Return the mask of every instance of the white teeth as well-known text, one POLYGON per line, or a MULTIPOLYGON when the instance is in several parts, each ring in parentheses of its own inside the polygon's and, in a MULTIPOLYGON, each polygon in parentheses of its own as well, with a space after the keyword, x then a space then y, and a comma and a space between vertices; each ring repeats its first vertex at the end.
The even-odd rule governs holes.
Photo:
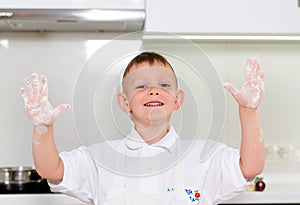
POLYGON ((153 106, 162 106, 163 104, 164 103, 156 102, 151 102, 149 103, 143 104, 148 107, 153 106))

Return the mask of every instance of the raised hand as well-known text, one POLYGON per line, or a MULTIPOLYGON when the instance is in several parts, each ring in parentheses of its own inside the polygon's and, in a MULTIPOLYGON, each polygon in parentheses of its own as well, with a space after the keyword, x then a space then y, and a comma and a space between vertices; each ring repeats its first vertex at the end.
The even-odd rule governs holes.
POLYGON ((34 124, 36 130, 41 134, 45 134, 48 130, 47 126, 51 125, 57 118, 62 112, 70 108, 70 105, 64 104, 60 105, 54 109, 48 101, 48 91, 47 80, 46 76, 41 75, 41 82, 39 77, 36 73, 32 73, 32 83, 30 78, 26 76, 25 80, 26 90, 23 86, 20 90, 22 96, 24 100, 25 106, 25 110, 28 116, 34 124))
POLYGON ((253 109, 257 109, 262 100, 264 93, 264 74, 257 60, 258 59, 248 59, 246 63, 244 84, 242 84, 240 88, 237 88, 232 85, 228 83, 225 83, 224 86, 232 95, 238 103, 241 107, 242 106, 253 109))

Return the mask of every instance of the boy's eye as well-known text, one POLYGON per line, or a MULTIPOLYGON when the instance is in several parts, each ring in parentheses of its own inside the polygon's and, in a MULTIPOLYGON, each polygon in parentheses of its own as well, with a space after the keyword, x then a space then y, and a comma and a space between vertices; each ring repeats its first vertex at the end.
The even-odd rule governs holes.
POLYGON ((136 86, 136 89, 146 89, 147 87, 147 85, 140 85, 136 86))
POLYGON ((170 87, 170 85, 166 83, 163 83, 159 85, 164 88, 169 87, 170 87))

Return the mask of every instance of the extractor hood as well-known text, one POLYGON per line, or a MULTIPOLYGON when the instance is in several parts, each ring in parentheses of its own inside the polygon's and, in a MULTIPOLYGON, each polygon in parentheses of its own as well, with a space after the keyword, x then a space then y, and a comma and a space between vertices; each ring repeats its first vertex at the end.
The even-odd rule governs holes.
POLYGON ((139 31, 143 29, 145 18, 145 11, 137 9, 128 9, 124 10, 120 9, 0 9, 0 31, 101 31, 118 32, 139 31))

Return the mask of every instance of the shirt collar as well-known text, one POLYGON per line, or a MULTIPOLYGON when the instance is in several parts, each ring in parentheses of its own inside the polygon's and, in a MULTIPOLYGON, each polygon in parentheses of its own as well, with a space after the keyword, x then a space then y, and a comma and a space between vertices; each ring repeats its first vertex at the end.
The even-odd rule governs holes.
POLYGON ((173 126, 169 126, 169 129, 167 134, 159 141, 153 144, 149 145, 145 142, 133 126, 131 130, 131 131, 127 137, 126 145, 128 149, 133 150, 137 150, 143 147, 144 146, 149 146, 161 148, 168 150, 170 152, 172 152, 176 146, 176 142, 178 138, 178 136, 173 126))

